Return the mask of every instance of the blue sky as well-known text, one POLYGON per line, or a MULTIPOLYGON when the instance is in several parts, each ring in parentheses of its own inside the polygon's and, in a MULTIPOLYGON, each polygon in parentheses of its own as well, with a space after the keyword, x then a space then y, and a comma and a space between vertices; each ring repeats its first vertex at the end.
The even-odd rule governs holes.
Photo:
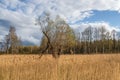
POLYGON ((110 31, 114 29, 117 31, 120 31, 120 0, 98 0, 58 0, 0 0, 0 41, 3 40, 5 35, 8 34, 9 26, 12 25, 16 27, 17 33, 21 38, 24 43, 29 44, 39 45, 40 44, 40 40, 42 35, 40 31, 40 28, 41 27, 33 25, 35 24, 35 19, 45 11, 49 12, 51 14, 51 18, 55 19, 56 15, 60 15, 73 29, 85 30, 83 29, 90 25, 94 27, 99 27, 103 25, 110 31))
MULTIPOLYGON (((95 11, 97 10, 93 11, 93 13, 94 15, 88 18, 86 18, 81 22, 98 22, 102 21, 110 23, 110 25, 115 26, 120 26, 120 13, 116 11, 111 11, 107 10, 103 11, 95 11)), ((78 22, 79 24, 79 21, 78 22)))

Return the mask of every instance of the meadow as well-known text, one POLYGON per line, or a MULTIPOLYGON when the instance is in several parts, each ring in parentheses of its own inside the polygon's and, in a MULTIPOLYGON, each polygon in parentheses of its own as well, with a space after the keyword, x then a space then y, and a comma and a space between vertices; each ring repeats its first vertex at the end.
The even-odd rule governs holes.
POLYGON ((39 55, 0 55, 0 80, 120 80, 120 54, 96 54, 92 55, 61 55, 59 59, 55 59, 50 55, 45 55, 41 57, 43 58, 39 58, 39 55))

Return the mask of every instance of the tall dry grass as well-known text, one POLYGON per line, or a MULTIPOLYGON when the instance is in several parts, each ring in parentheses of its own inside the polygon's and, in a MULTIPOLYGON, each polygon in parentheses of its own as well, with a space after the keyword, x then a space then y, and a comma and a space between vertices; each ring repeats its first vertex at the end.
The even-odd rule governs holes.
POLYGON ((0 55, 0 80, 120 80, 120 55, 118 54, 110 54, 102 55, 98 54, 100 55, 62 55, 59 59, 55 60, 51 55, 46 55, 39 59, 39 55, 0 55))

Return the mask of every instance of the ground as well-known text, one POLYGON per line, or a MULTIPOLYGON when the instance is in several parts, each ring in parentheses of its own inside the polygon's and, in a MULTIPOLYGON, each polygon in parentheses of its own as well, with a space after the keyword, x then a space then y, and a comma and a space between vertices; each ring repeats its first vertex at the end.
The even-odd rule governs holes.
POLYGON ((0 80, 120 80, 120 54, 96 54, 92 55, 61 55, 59 59, 55 59, 50 55, 45 55, 41 57, 43 58, 39 58, 39 55, 0 55, 0 80))

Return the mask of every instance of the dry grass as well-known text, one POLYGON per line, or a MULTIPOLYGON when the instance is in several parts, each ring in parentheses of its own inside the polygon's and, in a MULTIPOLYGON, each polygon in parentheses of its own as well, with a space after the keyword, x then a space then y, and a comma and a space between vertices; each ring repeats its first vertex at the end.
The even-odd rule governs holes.
POLYGON ((40 60, 38 55, 0 55, 0 80, 120 80, 120 54, 109 54, 103 55, 97 54, 99 55, 63 55, 57 60, 53 59, 51 55, 47 55, 43 56, 40 60))

